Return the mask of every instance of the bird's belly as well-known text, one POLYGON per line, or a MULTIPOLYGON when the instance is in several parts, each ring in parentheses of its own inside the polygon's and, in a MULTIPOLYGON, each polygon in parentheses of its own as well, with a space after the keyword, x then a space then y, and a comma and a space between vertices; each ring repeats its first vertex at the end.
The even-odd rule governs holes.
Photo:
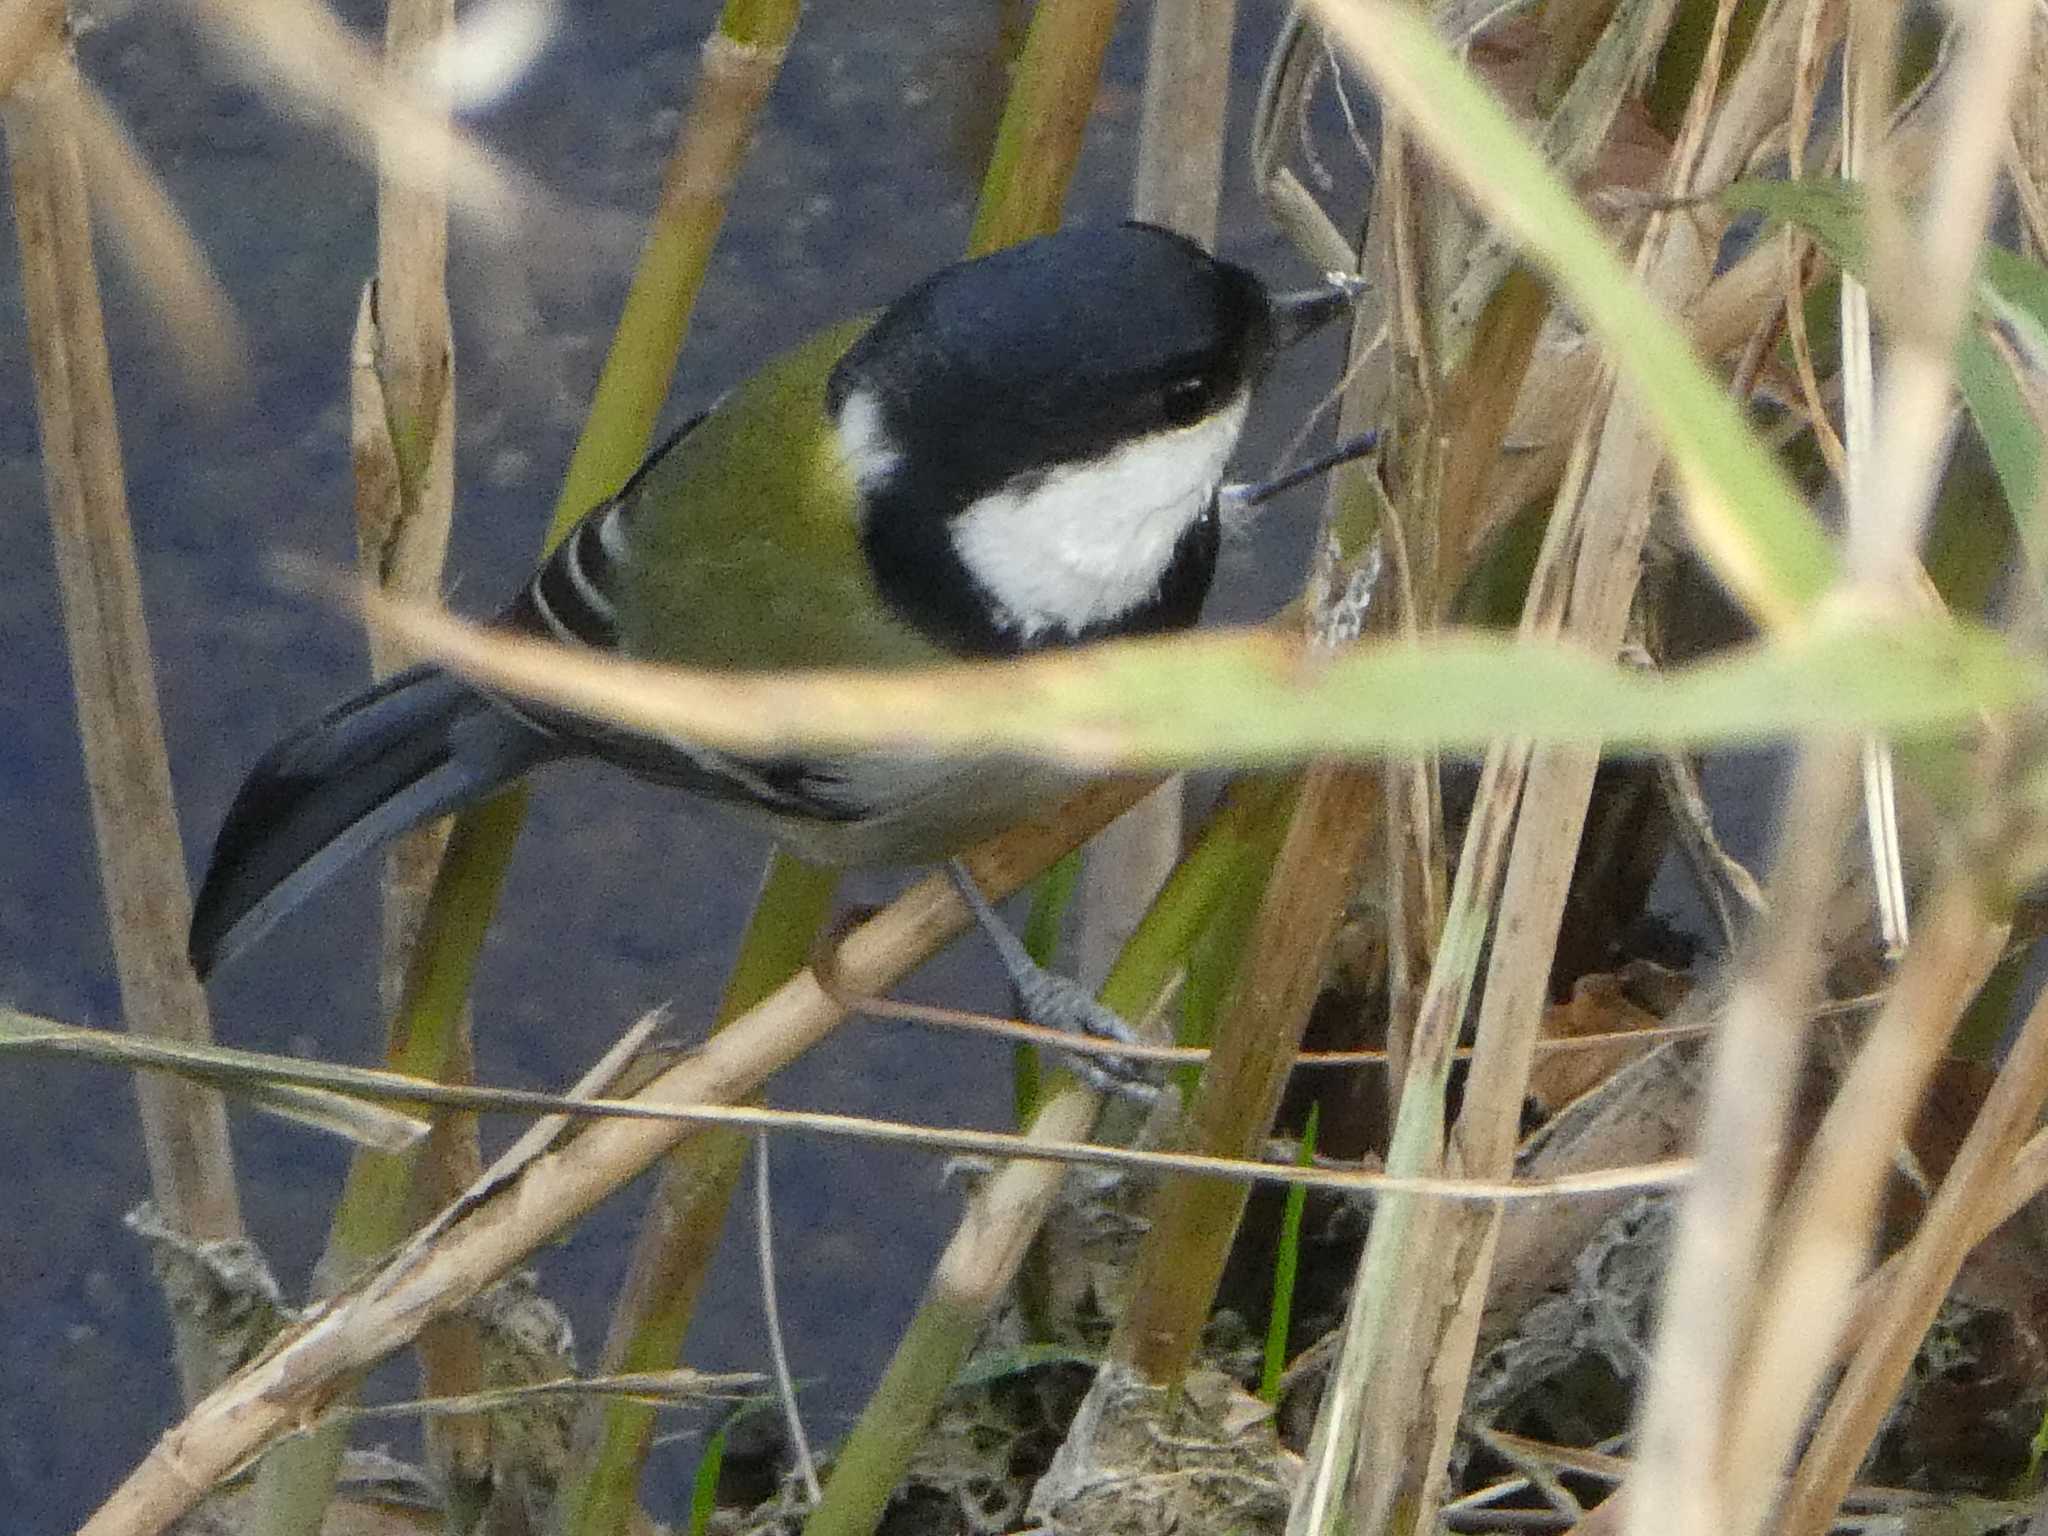
POLYGON ((820 781, 829 782, 832 816, 813 816, 727 799, 723 807, 748 823, 765 828, 787 851, 811 862, 845 867, 934 863, 961 852, 986 837, 1049 810, 1087 783, 1087 776, 1072 769, 1024 759, 950 759, 861 756, 816 764, 820 781))

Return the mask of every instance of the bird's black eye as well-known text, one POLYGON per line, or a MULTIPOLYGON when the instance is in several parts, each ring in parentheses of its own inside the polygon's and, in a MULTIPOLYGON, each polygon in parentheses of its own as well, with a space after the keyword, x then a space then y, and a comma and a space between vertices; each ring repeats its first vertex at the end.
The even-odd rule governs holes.
POLYGON ((1172 379, 1165 385, 1162 395, 1163 415, 1172 427, 1186 427, 1198 422, 1212 411, 1217 397, 1217 389, 1212 379, 1202 374, 1189 374, 1172 379))

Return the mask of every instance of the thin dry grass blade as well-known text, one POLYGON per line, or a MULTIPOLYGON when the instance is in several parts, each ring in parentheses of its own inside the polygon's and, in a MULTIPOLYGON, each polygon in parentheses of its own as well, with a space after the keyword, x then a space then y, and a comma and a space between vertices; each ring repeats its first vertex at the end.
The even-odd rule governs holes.
POLYGON ((1656 1354, 1639 1428, 1637 1467, 1625 1516, 1631 1536, 1714 1536, 1729 1528, 1720 1458, 1735 1407, 1733 1393, 1793 1085, 1825 959, 1825 917, 1849 812, 1854 751, 1838 745, 1809 747, 1800 754, 1786 798, 1786 821, 1769 890, 1770 915, 1730 995, 1716 1043, 1706 1112, 1699 1139, 1701 1178, 1684 1205, 1666 1268, 1656 1354))
POLYGON ((238 393, 247 380, 247 341, 232 303, 186 223, 105 100, 81 79, 74 90, 60 94, 54 102, 84 156, 94 205, 112 235, 114 247, 149 298, 150 317, 164 327, 193 390, 205 399, 238 393))
POLYGON ((400 168, 409 163, 418 166, 423 185, 445 183, 459 207, 502 224, 517 210, 538 211, 546 199, 448 124, 444 108, 422 101, 417 85, 409 87, 387 75, 382 60, 319 0, 185 0, 210 37, 227 46, 255 78, 279 90, 284 108, 340 126, 345 138, 365 160, 400 168))
MULTIPOLYGON (((384 1101, 425 1108, 536 1116, 533 1126, 475 1184, 408 1241, 416 1249, 503 1190, 554 1143, 570 1121, 634 1120, 690 1127, 712 1126, 751 1131, 793 1131, 950 1153, 1107 1167, 1135 1173, 1199 1175, 1243 1184, 1268 1183, 1368 1194, 1408 1193, 1463 1201, 1533 1201, 1663 1187, 1688 1177, 1689 1161, 1667 1156, 1622 1165, 1572 1169, 1531 1178, 1485 1181, 1445 1178, 1410 1178, 1341 1166, 1258 1160, 1255 1153, 1234 1157, 1058 1141, 1042 1130, 1035 1137, 883 1120, 863 1116, 716 1103, 664 1105, 601 1096, 601 1088, 643 1044, 662 1016, 647 1015, 567 1094, 441 1083, 397 1073, 134 1039, 0 1011, 0 1047, 171 1073, 241 1093, 253 1087, 332 1085, 320 1092, 354 1111, 384 1101)), ((395 1150, 416 1143, 423 1128, 412 1118, 382 1109, 395 1150)))
POLYGON ((389 1152, 408 1151, 428 1133, 426 1121, 373 1103, 360 1094, 338 1092, 284 1077, 302 1064, 276 1057, 277 1073, 251 1069, 262 1058, 167 1038, 133 1036, 73 1026, 0 1008, 0 1051, 76 1058, 174 1073, 189 1081, 231 1094, 239 1101, 277 1118, 389 1152))
POLYGON ((1446 628, 1410 643, 1371 639, 1332 655, 1277 627, 1108 642, 1004 661, 965 661, 901 670, 736 673, 648 664, 581 652, 367 596, 367 605, 450 667, 499 689, 646 731, 737 751, 916 749, 976 758, 1012 752, 1100 772, 1213 764, 1286 765, 1314 756, 1483 747, 1506 733, 1552 742, 1605 741, 1612 750, 1753 743, 1820 727, 1937 736, 2027 706, 2048 690, 2048 663, 1977 626, 1928 617, 1881 623, 1844 608, 1794 632, 1650 677, 1545 637, 1446 628))

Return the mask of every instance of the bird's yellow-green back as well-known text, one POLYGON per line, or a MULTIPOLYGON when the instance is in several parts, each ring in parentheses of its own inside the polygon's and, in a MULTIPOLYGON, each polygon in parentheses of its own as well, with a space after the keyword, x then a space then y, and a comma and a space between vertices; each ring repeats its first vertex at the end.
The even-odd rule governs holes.
POLYGON ((857 488, 824 401, 832 366, 871 321, 866 317, 834 328, 759 370, 647 471, 626 513, 629 559, 619 605, 622 649, 637 658, 688 665, 740 669, 828 665, 863 666, 909 665, 939 659, 940 651, 887 608, 871 580, 858 543, 857 488))

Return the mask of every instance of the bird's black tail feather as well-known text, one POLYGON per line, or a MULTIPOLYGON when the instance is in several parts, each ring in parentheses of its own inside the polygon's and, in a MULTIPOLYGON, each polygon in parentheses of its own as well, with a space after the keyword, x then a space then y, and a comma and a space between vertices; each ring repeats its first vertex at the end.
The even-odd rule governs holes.
POLYGON ((202 978, 244 949, 361 855, 423 821, 480 801, 552 755, 551 737, 436 667, 420 666, 393 675, 282 740, 252 769, 228 813, 194 909, 189 948, 192 965, 202 978))

